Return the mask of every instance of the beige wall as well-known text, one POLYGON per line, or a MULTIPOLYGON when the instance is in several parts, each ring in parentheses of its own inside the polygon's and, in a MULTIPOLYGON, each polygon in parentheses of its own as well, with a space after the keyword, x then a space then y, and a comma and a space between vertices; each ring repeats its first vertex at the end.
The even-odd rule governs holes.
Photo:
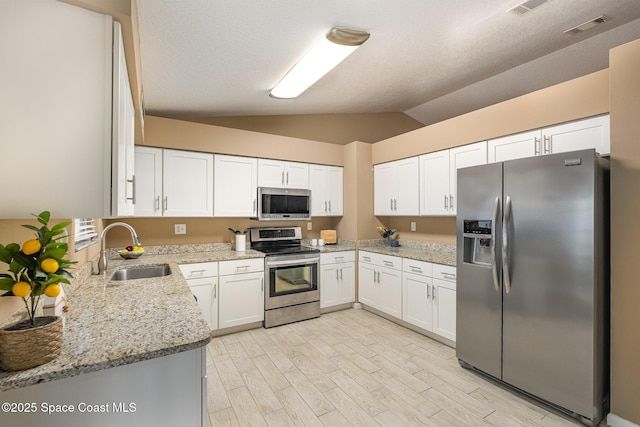
POLYGON ((184 118, 187 120, 220 126, 319 141, 345 145, 355 141, 359 141, 371 143, 376 142, 423 127, 421 123, 403 113, 361 113, 359 114, 313 114, 291 115, 250 116, 240 117, 184 118))
POLYGON ((520 132, 609 112, 609 70, 604 70, 481 109, 374 144, 372 162, 376 164, 399 159, 520 132))
POLYGON ((640 239, 640 228, 637 223, 640 216, 640 102, 640 39, 611 50, 610 59, 611 91, 610 95, 611 109, 611 223, 612 227, 611 240, 611 412, 640 426, 640 335, 638 331, 640 324, 640 281, 638 273, 638 243, 640 239))
POLYGON ((339 145, 321 142, 235 129, 151 116, 147 116, 145 120, 145 138, 144 145, 215 153, 278 159, 284 160, 343 166, 343 147, 339 145))

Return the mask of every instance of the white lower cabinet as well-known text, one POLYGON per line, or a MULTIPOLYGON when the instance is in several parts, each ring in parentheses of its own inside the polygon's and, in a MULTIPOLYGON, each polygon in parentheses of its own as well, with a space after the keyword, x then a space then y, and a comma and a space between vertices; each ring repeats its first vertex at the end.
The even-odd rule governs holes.
POLYGON ((358 280, 359 298, 359 302, 381 311, 399 319, 402 319, 402 283, 401 258, 361 251, 359 255, 359 276, 358 280))
POLYGON ((320 308, 326 308, 355 302, 355 251, 342 251, 344 252, 322 253, 320 257, 320 308))
POLYGON ((199 306, 207 322, 212 330, 218 329, 218 262, 201 263, 183 264, 179 265, 181 271, 184 276, 191 291, 196 299, 199 306))
POLYGON ((456 267, 434 264, 433 273, 432 298, 434 307, 433 328, 433 332, 446 338, 452 341, 456 341, 456 267))
POLYGON ((403 320, 428 331, 433 331, 433 322, 434 312, 432 295, 433 281, 432 275, 433 267, 431 263, 406 259, 403 259, 403 320))
POLYGON ((218 325, 220 329, 238 326, 256 322, 264 321, 264 260, 260 258, 228 261, 220 261, 219 266, 219 320, 218 325))

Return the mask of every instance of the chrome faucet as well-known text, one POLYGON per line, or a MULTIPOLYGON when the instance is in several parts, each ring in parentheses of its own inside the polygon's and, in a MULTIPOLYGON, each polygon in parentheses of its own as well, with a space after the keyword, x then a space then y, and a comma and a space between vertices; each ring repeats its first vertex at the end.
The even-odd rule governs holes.
POLYGON ((122 222, 115 222, 105 227, 102 232, 100 237, 101 243, 101 251, 100 258, 98 264, 98 274, 105 273, 108 265, 106 245, 106 235, 108 230, 117 226, 121 226, 126 228, 130 231, 132 238, 133 246, 141 246, 140 240, 135 231, 130 225, 122 222))

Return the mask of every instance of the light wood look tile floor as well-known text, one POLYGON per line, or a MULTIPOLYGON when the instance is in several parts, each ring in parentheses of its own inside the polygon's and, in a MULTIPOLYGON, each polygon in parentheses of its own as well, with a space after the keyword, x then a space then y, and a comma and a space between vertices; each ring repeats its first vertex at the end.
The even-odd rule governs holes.
POLYGON ((210 426, 391 426, 575 426, 581 424, 535 404, 460 367, 451 348, 366 311, 350 309, 323 315, 319 318, 269 329, 260 329, 214 338, 208 346, 208 406, 210 426))

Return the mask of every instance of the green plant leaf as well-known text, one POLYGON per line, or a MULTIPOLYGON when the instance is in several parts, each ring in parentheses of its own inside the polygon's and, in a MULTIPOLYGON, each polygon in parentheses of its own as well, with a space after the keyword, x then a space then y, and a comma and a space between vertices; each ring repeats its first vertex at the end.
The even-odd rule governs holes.
POLYGON ((13 278, 7 277, 4 277, 0 278, 0 290, 11 290, 13 286, 16 282, 13 278))
POLYGON ((46 226, 48 223, 50 219, 50 212, 48 211, 42 211, 37 217, 38 222, 46 226))
POLYGON ((65 248, 55 247, 57 248, 52 248, 47 250, 43 253, 41 257, 44 259, 49 258, 53 258, 57 260, 59 260, 63 258, 67 252, 65 248))
POLYGON ((40 231, 39 230, 39 228, 32 225, 30 225, 24 224, 26 225, 22 225, 22 227, 32 230, 36 232, 40 231))
POLYGON ((57 231, 59 230, 64 231, 64 228, 72 224, 72 222, 70 221, 63 221, 65 222, 61 222, 55 225, 50 229, 53 231, 57 231))
POLYGON ((13 258, 13 256, 10 250, 9 250, 4 246, 0 244, 0 261, 6 263, 6 264, 10 264, 13 258))

